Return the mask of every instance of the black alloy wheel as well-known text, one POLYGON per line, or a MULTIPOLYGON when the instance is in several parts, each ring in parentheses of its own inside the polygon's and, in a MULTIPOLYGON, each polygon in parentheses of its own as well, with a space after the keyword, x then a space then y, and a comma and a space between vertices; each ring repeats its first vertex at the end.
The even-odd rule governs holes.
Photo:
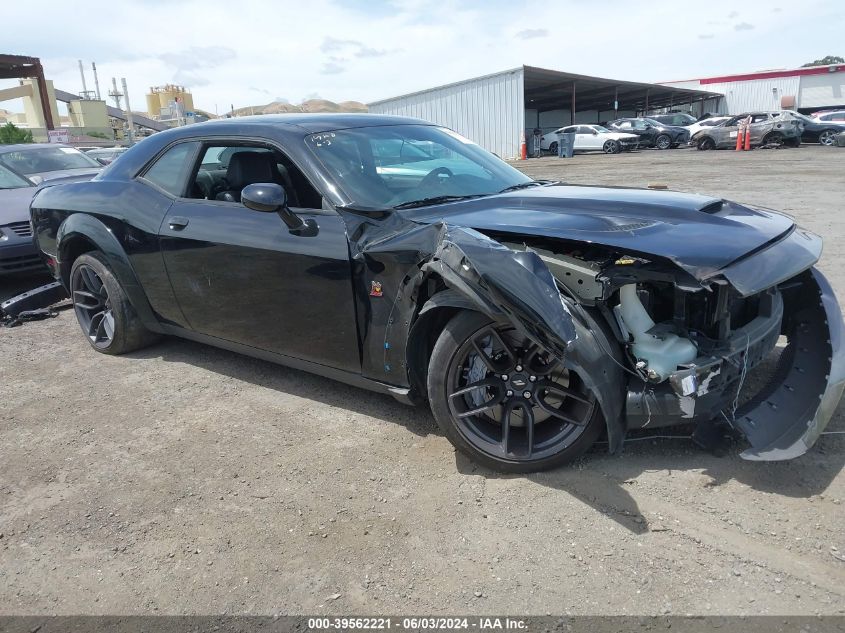
POLYGON ((429 397, 435 417, 451 442, 474 460, 496 469, 514 472, 529 472, 553 467, 572 460, 592 445, 604 425, 596 399, 579 376, 551 358, 538 346, 509 326, 496 325, 480 313, 465 312, 448 324, 434 350, 429 370, 429 397))
POLYGON ((549 146, 549 152, 553 155, 557 156, 558 152, 558 144, 555 140, 555 142, 552 142, 549 146))
POLYGON ((100 349, 108 348, 114 340, 115 328, 115 321, 109 294, 105 284, 94 268, 86 264, 82 264, 74 268, 71 278, 71 293, 74 309, 79 323, 93 347, 100 349))
POLYGON ((83 332, 94 349, 104 354, 120 354, 132 351, 146 346, 158 339, 158 335, 148 330, 142 323, 103 254, 95 251, 80 255, 73 263, 70 274, 70 290, 75 314, 83 332))

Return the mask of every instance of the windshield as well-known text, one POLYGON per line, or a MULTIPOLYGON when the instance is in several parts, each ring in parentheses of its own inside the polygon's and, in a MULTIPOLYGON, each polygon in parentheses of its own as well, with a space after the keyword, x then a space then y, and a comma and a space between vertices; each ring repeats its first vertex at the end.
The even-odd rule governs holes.
POLYGON ((33 183, 21 176, 13 172, 2 165, 0 165, 0 189, 12 189, 33 186, 33 183))
POLYGON ((41 147, 29 149, 20 149, 0 154, 0 163, 11 168, 17 172, 26 175, 57 171, 87 168, 101 168, 100 164, 75 148, 67 147, 41 147))
POLYGON ((412 203, 441 202, 445 198, 456 198, 495 194, 507 188, 532 183, 531 179, 482 148, 456 133, 441 127, 421 125, 399 125, 358 128, 314 134, 306 138, 307 145, 334 178, 352 202, 351 206, 384 209, 412 203))

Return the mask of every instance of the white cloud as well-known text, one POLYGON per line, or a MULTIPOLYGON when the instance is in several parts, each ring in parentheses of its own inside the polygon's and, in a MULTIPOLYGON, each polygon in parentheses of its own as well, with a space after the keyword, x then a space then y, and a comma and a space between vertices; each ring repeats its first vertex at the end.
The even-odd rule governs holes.
MULTIPOLYGON (((89 62, 97 62, 102 93, 108 91, 112 77, 126 77, 133 107, 141 109, 148 87, 171 82, 183 83, 192 90, 197 107, 211 111, 262 103, 272 94, 303 95, 318 93, 329 99, 371 101, 526 64, 628 80, 655 81, 798 65, 818 57, 818 51, 835 51, 842 42, 835 29, 818 27, 844 22, 841 0, 806 0, 800 11, 773 12, 770 1, 750 0, 742 6, 742 17, 753 23, 753 30, 735 31, 737 19, 726 19, 736 9, 734 0, 711 0, 705 13, 726 22, 700 29, 714 39, 690 37, 690 16, 668 0, 625 6, 625 24, 652 22, 654 15, 660 15, 661 44, 657 48, 649 38, 621 38, 616 46, 607 47, 607 32, 613 21, 589 3, 567 0, 552 3, 545 0, 397 0, 382 2, 355 0, 241 0, 234 4, 226 0, 122 0, 119 11, 105 11, 96 0, 77 0, 62 9, 63 20, 38 19, 36 27, 4 30, 2 52, 41 56, 48 75, 59 88, 75 92, 82 90, 76 59, 85 59, 89 88, 93 85, 89 62), (129 28, 126 15, 139 17, 129 28)), ((3 8, 4 24, 33 24, 33 16, 48 16, 55 12, 56 0, 8 3, 3 8)), ((0 88, 15 84, 14 80, 0 80, 0 88)))
POLYGON ((529 39, 544 38, 549 36, 549 32, 548 29, 542 28, 533 28, 531 29, 525 29, 516 33, 515 37, 519 39, 529 39))

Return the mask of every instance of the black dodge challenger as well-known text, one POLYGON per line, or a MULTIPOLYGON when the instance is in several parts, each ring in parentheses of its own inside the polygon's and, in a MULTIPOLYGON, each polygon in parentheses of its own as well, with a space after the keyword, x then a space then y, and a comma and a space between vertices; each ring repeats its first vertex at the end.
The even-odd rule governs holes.
POLYGON ((845 387, 842 315, 829 283, 816 268, 822 241, 779 213, 715 198, 664 191, 579 186, 533 181, 456 132, 415 119, 370 115, 315 115, 301 114, 215 121, 157 133, 125 153, 92 181, 45 188, 32 201, 31 218, 45 262, 70 293, 81 328, 95 351, 122 354, 152 343, 161 334, 181 336, 305 370, 416 403, 428 402, 440 427, 457 448, 484 465, 507 471, 530 471, 556 466, 581 454, 603 433, 613 453, 621 449, 627 429, 689 423, 705 438, 718 425, 728 425, 748 438, 747 460, 779 460, 800 456, 814 443, 832 415, 845 387), (773 377, 759 393, 741 395, 747 372, 774 351, 782 334, 787 341, 773 377))

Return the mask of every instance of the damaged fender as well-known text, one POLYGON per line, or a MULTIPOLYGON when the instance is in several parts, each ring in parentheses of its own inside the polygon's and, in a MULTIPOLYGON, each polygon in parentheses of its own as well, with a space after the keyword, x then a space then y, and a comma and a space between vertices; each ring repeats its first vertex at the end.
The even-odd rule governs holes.
MULTIPOLYGON (((625 432, 622 414, 624 383, 620 365, 614 362, 614 348, 600 325, 579 307, 577 316, 562 296, 548 267, 536 253, 529 251, 514 251, 474 230, 437 223, 414 228, 413 239, 421 257, 412 273, 405 277, 399 287, 385 331, 384 350, 391 350, 392 341, 405 339, 410 323, 402 316, 414 311, 419 314, 443 305, 474 309, 501 323, 509 323, 526 337, 539 345, 580 377, 596 396, 607 424, 611 452, 620 449, 625 432), (416 305, 420 285, 434 274, 449 288, 447 297, 439 299, 437 294, 422 306, 416 305)), ((377 258, 381 255, 403 249, 398 242, 405 243, 410 237, 404 232, 394 240, 389 238, 363 246, 360 253, 367 258, 377 258)))
POLYGON ((793 459, 805 453, 816 441, 832 417, 845 389, 845 328, 838 303, 829 282, 819 270, 813 268, 801 275, 802 291, 787 302, 787 315, 792 315, 785 332, 789 342, 782 353, 778 367, 768 386, 737 411, 733 425, 744 433, 752 446, 741 454, 741 458, 757 461, 773 461, 793 459))

